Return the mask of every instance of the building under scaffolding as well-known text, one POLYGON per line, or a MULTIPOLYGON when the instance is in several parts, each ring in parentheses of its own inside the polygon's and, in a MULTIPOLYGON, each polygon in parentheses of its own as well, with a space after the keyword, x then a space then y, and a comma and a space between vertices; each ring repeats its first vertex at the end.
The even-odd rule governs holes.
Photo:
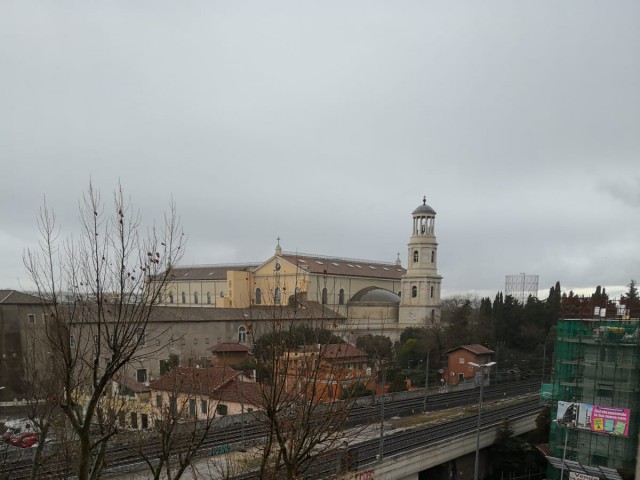
MULTIPOLYGON (((558 322, 553 383, 553 401, 551 415, 552 420, 549 445, 554 458, 570 460, 585 467, 598 466, 630 472, 635 468, 640 418, 640 348, 638 319, 632 320, 601 318, 597 317, 590 319, 565 319, 558 322), (619 411, 622 419, 597 419, 596 410, 619 411), (581 409, 581 417, 577 418, 577 411, 581 409), (560 408, 567 409, 559 412, 560 408)), ((559 478, 560 470, 550 467, 549 478, 559 478)))

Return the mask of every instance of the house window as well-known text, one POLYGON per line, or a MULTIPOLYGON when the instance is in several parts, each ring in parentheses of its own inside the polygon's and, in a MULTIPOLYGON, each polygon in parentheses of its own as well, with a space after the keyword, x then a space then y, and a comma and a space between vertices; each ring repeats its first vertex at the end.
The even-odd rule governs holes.
POLYGON ((182 346, 186 345, 186 339, 187 338, 183 337, 181 339, 181 344, 182 346))
POLYGON ((136 377, 138 382, 141 383, 145 383, 147 380, 147 370, 145 369, 138 369, 136 372, 136 377))
POLYGON ((259 305, 262 303, 262 299, 261 290, 260 288, 256 288, 255 293, 255 302, 258 306, 259 305))
POLYGON ((184 292, 183 291, 181 296, 182 298, 182 303, 185 304, 186 304, 186 293, 184 292))
POLYGON ((193 341, 194 345, 197 345, 198 344, 198 340, 197 337, 193 339, 195 340, 193 341))
POLYGON ((174 303, 174 296, 172 291, 170 292, 169 293, 169 303, 174 303))
POLYGON ((196 417, 196 400, 194 399, 190 399, 189 402, 189 415, 192 417, 196 417))
POLYGON ((207 401, 205 400, 201 400, 201 414, 206 415, 208 414, 208 408, 207 401))
POLYGON ((228 408, 227 405, 223 404, 218 404, 216 407, 216 412, 217 414, 222 416, 226 416, 228 412, 228 408))
POLYGON ((340 289, 339 292, 339 304, 342 305, 344 304, 344 289, 340 289))
POLYGON ((46 323, 48 318, 48 314, 43 313, 42 316, 42 323, 44 324, 46 323))
POLYGON ((131 420, 131 428, 136 429, 138 428, 137 412, 131 412, 130 416, 131 420))
POLYGON ((144 430, 148 429, 148 415, 146 414, 141 414, 141 428, 144 430))
POLYGON ((276 304, 280 304, 281 302, 281 291, 279 287, 276 287, 274 294, 274 303, 276 304))
POLYGON ((411 290, 411 294, 412 298, 416 298, 417 296, 417 286, 412 286, 411 290))
POLYGON ((145 346, 146 342, 146 337, 143 329, 138 329, 138 342, 139 346, 145 346))
POLYGON ((416 263, 419 261, 419 254, 418 250, 415 250, 413 253, 413 262, 416 263))
POLYGON ((35 314, 29 314, 27 315, 28 319, 28 323, 31 324, 35 324, 35 314))
POLYGON ((238 341, 242 343, 246 342, 246 327, 244 326, 240 326, 238 330, 238 341))
POLYGON ((207 344, 208 346, 209 342, 209 337, 205 337, 205 344, 207 344))
POLYGON ((207 292, 207 304, 211 304, 212 300, 211 293, 209 292, 207 292))
POLYGON ((458 362, 459 360, 459 364, 463 364, 465 363, 465 359, 463 357, 459 357, 458 362))
POLYGON ((169 412, 172 416, 177 414, 177 398, 173 395, 169 397, 169 412))
POLYGON ((327 304, 328 302, 328 292, 326 286, 322 291, 322 296, 321 301, 322 299, 322 304, 327 304))
POLYGON ((196 292, 194 292, 194 304, 198 304, 198 293, 196 292))
POLYGON ((463 381, 464 379, 464 373, 458 373, 458 381, 463 381))
POLYGON ((162 395, 156 395, 156 406, 157 408, 161 408, 163 403, 162 395))

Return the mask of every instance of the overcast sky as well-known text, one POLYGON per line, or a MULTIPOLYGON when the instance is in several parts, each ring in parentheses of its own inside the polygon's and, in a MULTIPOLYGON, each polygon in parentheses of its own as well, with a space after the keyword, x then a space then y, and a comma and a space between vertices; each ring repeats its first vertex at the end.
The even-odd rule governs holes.
POLYGON ((505 274, 539 274, 542 297, 558 279, 564 288, 592 292, 597 284, 619 293, 631 278, 640 279, 640 3, 636 1, 328 1, 133 1, 85 2, 3 0, 0 11, 0 288, 29 288, 21 258, 23 250, 37 244, 37 213, 45 195, 67 234, 77 226, 77 202, 91 180, 108 195, 119 181, 146 219, 159 218, 173 195, 190 241, 183 264, 203 264, 262 261, 272 256, 278 235, 284 250, 394 262, 398 251, 405 267, 412 212, 424 196, 434 209, 444 296, 469 292, 492 296, 504 288, 505 274))

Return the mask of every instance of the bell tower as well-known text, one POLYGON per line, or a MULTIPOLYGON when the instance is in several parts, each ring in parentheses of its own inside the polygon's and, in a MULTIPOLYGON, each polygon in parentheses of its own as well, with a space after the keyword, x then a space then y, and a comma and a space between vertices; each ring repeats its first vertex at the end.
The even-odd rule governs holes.
POLYGON ((399 321, 401 329, 410 326, 425 326, 438 325, 440 321, 441 277, 437 271, 437 243, 434 231, 436 213, 433 208, 426 204, 426 196, 423 201, 412 213, 412 231, 408 246, 407 273, 401 278, 401 298, 399 312, 399 321))

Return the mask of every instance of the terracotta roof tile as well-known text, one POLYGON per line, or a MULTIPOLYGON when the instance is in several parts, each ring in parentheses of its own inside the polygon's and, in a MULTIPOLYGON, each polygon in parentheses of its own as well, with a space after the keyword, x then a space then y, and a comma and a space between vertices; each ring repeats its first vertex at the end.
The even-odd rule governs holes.
POLYGON ((462 345, 458 347, 449 350, 445 353, 449 353, 460 349, 464 349, 473 353, 477 355, 489 354, 493 354, 495 352, 479 344, 472 344, 470 345, 462 345))
POLYGON ((242 373, 227 367, 213 367, 203 368, 181 367, 176 367, 149 385, 152 390, 158 390, 191 394, 197 394, 202 393, 211 394, 230 381, 242 373))
POLYGON ((225 385, 216 392, 213 397, 221 401, 241 403, 243 400, 246 404, 250 404, 258 407, 263 404, 263 397, 260 384, 253 382, 244 382, 235 380, 225 385))

